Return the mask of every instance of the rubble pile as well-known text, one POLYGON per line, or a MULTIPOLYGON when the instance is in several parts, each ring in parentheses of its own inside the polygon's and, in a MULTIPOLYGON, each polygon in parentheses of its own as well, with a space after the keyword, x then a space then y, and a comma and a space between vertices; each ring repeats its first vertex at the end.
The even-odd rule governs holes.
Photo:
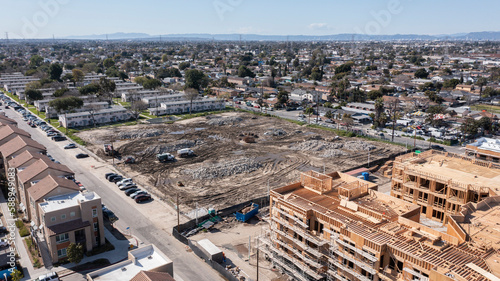
POLYGON ((282 130, 284 129, 277 128, 279 129, 274 128, 264 133, 264 135, 280 136, 284 136, 287 135, 286 131, 282 130))
POLYGON ((355 151, 370 151, 377 148, 376 147, 376 146, 364 141, 356 140, 358 141, 350 141, 346 142, 343 144, 343 148, 348 150, 355 151))
POLYGON ((219 117, 210 119, 207 123, 212 126, 217 126, 234 125, 243 121, 243 118, 239 117, 235 117, 233 116, 231 117, 219 117))
POLYGON ((191 169, 184 169, 183 173, 190 176, 194 179, 211 179, 220 178, 232 175, 252 172, 260 168, 262 165, 258 162, 253 159, 247 158, 241 158, 230 161, 208 166, 202 166, 197 168, 191 169))
POLYGON ((203 144, 202 140, 196 139, 198 140, 183 140, 169 145, 165 145, 149 146, 143 151, 143 154, 148 155, 156 155, 156 154, 169 152, 169 153, 178 151, 178 150, 186 148, 191 148, 195 146, 203 144))
POLYGON ((118 132, 117 138, 120 139, 133 139, 151 137, 156 137, 161 135, 165 132, 163 130, 155 129, 144 129, 146 130, 141 130, 123 131, 119 133, 118 132))

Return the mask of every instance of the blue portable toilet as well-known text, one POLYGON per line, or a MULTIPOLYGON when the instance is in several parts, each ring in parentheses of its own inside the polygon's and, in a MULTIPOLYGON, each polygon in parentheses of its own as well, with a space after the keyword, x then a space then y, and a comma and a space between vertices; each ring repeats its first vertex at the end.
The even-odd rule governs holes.
POLYGON ((362 175, 363 176, 365 181, 369 181, 369 173, 367 172, 363 172, 362 175))

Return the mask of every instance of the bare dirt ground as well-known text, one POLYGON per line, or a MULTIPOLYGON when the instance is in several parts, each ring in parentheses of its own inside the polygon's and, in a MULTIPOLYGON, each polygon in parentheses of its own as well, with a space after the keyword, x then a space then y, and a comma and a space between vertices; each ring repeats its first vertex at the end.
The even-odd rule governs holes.
POLYGON ((328 172, 347 169, 368 162, 368 152, 372 161, 405 150, 401 147, 354 138, 337 138, 333 132, 302 126, 278 118, 256 116, 248 113, 226 113, 180 121, 173 124, 150 125, 146 124, 133 126, 100 129, 81 132, 77 135, 90 144, 88 148, 100 156, 104 156, 102 144, 112 142, 122 156, 132 155, 137 159, 137 164, 119 166, 127 173, 135 175, 134 180, 140 184, 151 186, 170 200, 175 201, 175 195, 179 193, 181 202, 190 208, 194 208, 196 203, 201 207, 213 207, 218 209, 263 196, 268 192, 268 184, 271 189, 297 180, 300 172, 313 169, 328 172), (176 155, 176 151, 183 148, 191 148, 197 156, 189 158, 176 158, 176 162, 160 163, 156 158, 156 154, 167 152, 176 155), (246 143, 243 139, 250 141, 255 143, 246 143), (179 186, 177 182, 182 182, 183 186, 179 186))

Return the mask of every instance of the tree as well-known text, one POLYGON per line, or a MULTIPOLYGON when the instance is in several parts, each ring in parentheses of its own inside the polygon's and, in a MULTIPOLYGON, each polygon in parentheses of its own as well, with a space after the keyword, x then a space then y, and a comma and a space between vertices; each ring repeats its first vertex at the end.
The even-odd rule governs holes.
POLYGON ((156 79, 148 79, 141 85, 146 89, 150 89, 148 90, 159 88, 162 84, 162 82, 160 80, 156 79))
POLYGON ((85 75, 83 71, 79 69, 73 69, 72 72, 73 77, 73 81, 75 84, 75 85, 83 81, 85 75))
POLYGON ((428 78, 429 74, 424 68, 420 68, 422 69, 418 69, 415 73, 415 77, 417 78, 424 79, 428 78))
POLYGON ((110 58, 106 58, 103 62, 103 65, 106 69, 111 67, 115 65, 115 64, 114 60, 110 58))
POLYGON ((25 95, 26 101, 28 104, 32 101, 40 100, 43 99, 43 96, 40 90, 36 90, 30 89, 25 91, 25 95))
POLYGON ((204 73, 203 71, 194 69, 190 69, 185 72, 185 78, 186 82, 185 84, 185 88, 192 88, 198 90, 200 90, 208 85, 208 78, 204 73))
POLYGON ((377 128, 385 127, 385 125, 387 121, 387 117, 385 113, 384 102, 382 98, 378 98, 375 102, 375 112, 373 116, 373 125, 377 128))
POLYGON ((303 112, 308 115, 309 119, 309 123, 310 123, 310 119, 312 114, 314 114, 315 111, 314 110, 312 107, 309 107, 303 112))
POLYGON ((185 99, 190 101, 189 113, 191 114, 192 113, 193 101, 199 98, 199 95, 198 90, 191 88, 187 88, 184 92, 185 99))
POLYGON ((325 117, 329 119, 332 119, 333 117, 333 115, 332 110, 329 110, 325 113, 325 117))
POLYGON ((460 80, 458 79, 448 79, 450 80, 445 80, 443 83, 443 88, 450 89, 455 89, 458 84, 460 84, 460 80))
POLYGON ((58 80, 59 82, 63 70, 60 64, 59 63, 55 63, 50 65, 48 70, 49 78, 53 80, 58 80))
POLYGON ((344 73, 350 73, 352 69, 352 67, 354 63, 353 62, 349 62, 344 64, 343 64, 335 68, 335 73, 336 75, 344 73))
POLYGON ((437 127, 439 127, 445 125, 445 123, 442 119, 438 118, 435 117, 438 115, 445 114, 446 112, 446 107, 441 105, 437 105, 435 106, 430 106, 426 111, 427 115, 428 114, 426 119, 425 122, 437 127))
POLYGON ((163 54, 161 60, 162 58, 162 62, 164 62, 164 63, 168 61, 168 55, 167 54, 163 54))
POLYGON ((483 133, 489 133, 492 129, 492 120, 488 117, 485 116, 476 121, 477 123, 478 128, 481 128, 483 131, 483 133))
POLYGON ((287 91, 281 90, 278 93, 277 97, 278 103, 282 105, 287 103, 289 99, 289 95, 287 91))
POLYGON ((238 76, 241 77, 250 77, 254 78, 255 77, 255 73, 253 72, 247 67, 243 65, 241 65, 238 70, 238 76))
POLYGON ((42 86, 40 82, 41 81, 34 81, 27 83, 25 86, 25 90, 36 90, 41 88, 42 86))
POLYGON ((352 118, 350 114, 344 114, 342 117, 343 124, 348 128, 346 129, 348 129, 354 125, 354 119, 352 118))
POLYGON ((14 269, 11 274, 11 280, 14 281, 21 281, 24 276, 23 275, 21 271, 17 269, 14 269))
POLYGON ((78 90, 81 95, 88 95, 97 94, 100 90, 100 85, 96 83, 93 83, 89 84, 79 88, 78 90))
POLYGON ((190 62, 183 62, 181 63, 180 63, 178 67, 180 71, 187 69, 185 68, 189 68, 191 66, 190 62))
POLYGON ((375 101, 376 100, 379 98, 383 97, 383 93, 379 90, 372 90, 367 93, 367 97, 371 100, 375 101))
POLYGON ((112 81, 104 77, 101 77, 99 83, 99 87, 98 96, 106 98, 109 98, 109 104, 112 104, 112 99, 114 95, 114 92, 116 88, 116 84, 112 81))
POLYGON ((30 67, 32 68, 36 68, 42 65, 43 61, 44 61, 43 57, 42 57, 38 55, 32 55, 30 59, 30 67))
POLYGON ((129 109, 132 115, 136 120, 137 121, 141 113, 148 108, 148 104, 141 100, 135 101, 136 100, 132 101, 131 105, 129 109))
POLYGON ((473 138, 478 132, 479 127, 478 126, 478 122, 471 118, 466 118, 466 119, 462 124, 460 127, 460 131, 468 138, 473 138))
POLYGON ((392 121, 392 136, 391 141, 395 142, 394 141, 395 126, 396 122, 400 117, 400 110, 401 110, 400 106, 400 102, 399 98, 390 98, 386 103, 386 107, 388 111, 390 117, 392 121))
POLYGON ((83 259, 83 255, 84 253, 82 244, 80 244, 70 243, 68 247, 67 248, 67 257, 70 262, 77 264, 83 259))
MULTIPOLYGON (((82 99, 77 97, 69 96, 71 97, 65 97, 52 100, 49 102, 49 106, 53 108, 60 114, 60 113, 64 113, 66 120, 66 114, 74 109, 82 107, 84 103, 82 99)), ((66 132, 67 134, 67 130, 68 124, 66 124, 66 132)))
POLYGON ((67 88, 62 88, 57 90, 56 90, 53 95, 53 96, 57 98, 57 97, 61 97, 70 90, 67 88))
POLYGON ((477 80, 476 85, 478 85, 480 88, 480 93, 481 95, 483 91, 483 87, 487 85, 487 79, 483 77, 479 77, 477 80))

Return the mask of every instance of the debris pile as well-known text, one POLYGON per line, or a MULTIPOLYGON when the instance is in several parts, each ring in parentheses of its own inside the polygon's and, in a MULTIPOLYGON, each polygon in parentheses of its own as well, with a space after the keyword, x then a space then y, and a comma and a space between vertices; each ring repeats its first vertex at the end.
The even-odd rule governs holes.
POLYGON ((119 133, 118 132, 117 138, 120 139, 135 139, 139 138, 156 137, 161 135, 165 132, 163 130, 155 129, 146 129, 144 130, 123 131, 119 133))
POLYGON ((243 121, 243 118, 239 117, 232 116, 230 117, 219 117, 211 118, 207 123, 212 126, 217 126, 234 125, 243 121))
POLYGON ((284 129, 278 129, 274 128, 264 133, 264 135, 281 136, 283 136, 287 135, 286 131, 282 130, 284 129))
POLYGON ((203 141, 199 139, 195 140, 184 140, 168 145, 164 145, 148 146, 143 152, 144 155, 154 155, 162 153, 171 152, 175 152, 181 149, 187 148, 191 148, 195 146, 203 144, 203 141))
POLYGON ((355 151, 370 151, 377 148, 376 147, 376 146, 364 141, 360 141, 358 140, 356 141, 350 141, 346 142, 343 144, 343 148, 348 150, 355 151))
POLYGON ((259 169, 262 165, 258 162, 253 159, 247 158, 241 158, 230 161, 208 166, 202 166, 197 168, 191 169, 185 169, 183 173, 190 176, 194 179, 211 179, 220 178, 232 175, 244 173, 249 173, 259 169))

